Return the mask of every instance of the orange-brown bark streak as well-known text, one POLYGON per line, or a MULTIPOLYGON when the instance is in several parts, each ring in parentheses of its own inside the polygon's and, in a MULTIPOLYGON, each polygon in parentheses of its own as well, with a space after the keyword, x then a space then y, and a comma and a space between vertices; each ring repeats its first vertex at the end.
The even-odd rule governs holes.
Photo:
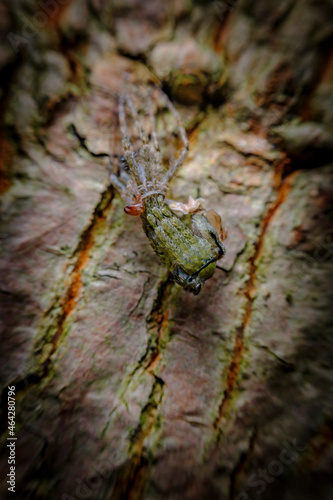
POLYGON ((249 277, 241 293, 245 295, 247 301, 241 325, 237 328, 234 349, 232 359, 227 371, 227 376, 226 387, 224 393, 223 398, 219 407, 218 415, 214 422, 214 428, 219 431, 221 430, 221 422, 228 408, 233 392, 235 388, 240 367, 244 351, 244 337, 245 331, 250 321, 252 313, 252 308, 254 300, 256 288, 255 283, 256 275, 258 267, 257 262, 261 254, 264 243, 265 235, 274 215, 286 198, 291 189, 292 183, 296 173, 291 174, 283 180, 280 174, 281 169, 279 165, 276 170, 281 180, 277 192, 276 199, 269 207, 261 222, 261 228, 259 236, 255 246, 255 251, 249 261, 249 277))
POLYGON ((102 195, 100 202, 96 208, 90 224, 81 237, 80 242, 74 254, 77 255, 77 259, 70 277, 68 288, 63 298, 60 302, 62 309, 62 311, 58 320, 57 330, 52 340, 53 350, 52 348, 51 356, 56 349, 58 341, 63 332, 64 324, 67 319, 73 311, 79 298, 82 287, 82 270, 86 267, 88 262, 90 259, 90 252, 94 244, 95 239, 95 235, 99 230, 101 226, 105 222, 107 214, 110 208, 113 197, 113 193, 108 188, 102 195))
MULTIPOLYGON (((24 388, 33 383, 37 383, 48 374, 51 358, 57 348, 58 343, 64 331, 65 322, 74 311, 80 295, 82 287, 82 271, 87 265, 91 257, 90 253, 94 245, 95 240, 95 236, 105 222, 113 200, 113 190, 107 189, 102 195, 100 201, 96 207, 89 225, 82 235, 79 243, 73 255, 76 258, 73 270, 70 275, 67 288, 63 296, 59 299, 60 311, 55 321, 56 326, 55 333, 53 333, 50 341, 46 341, 46 337, 40 340, 41 347, 38 347, 37 352, 41 352, 43 346, 46 342, 50 343, 52 347, 48 352, 47 358, 43 362, 37 373, 28 374, 24 379, 16 380, 15 383, 17 390, 24 388)), ((54 307, 53 305, 46 314, 46 317, 54 307)))

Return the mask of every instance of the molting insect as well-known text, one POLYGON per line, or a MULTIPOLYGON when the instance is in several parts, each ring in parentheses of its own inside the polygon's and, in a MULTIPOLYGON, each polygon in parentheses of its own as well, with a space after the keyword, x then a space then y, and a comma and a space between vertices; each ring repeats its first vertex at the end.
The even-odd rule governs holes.
POLYGON ((178 135, 183 146, 177 158, 170 161, 168 167, 165 168, 157 137, 156 124, 156 113, 151 93, 145 98, 145 120, 140 116, 131 96, 125 95, 120 97, 118 108, 119 128, 123 152, 122 161, 116 170, 112 160, 116 155, 110 155, 111 184, 118 189, 127 204, 124 210, 127 214, 141 217, 142 225, 154 251, 171 272, 173 279, 185 289, 197 295, 201 290, 206 280, 212 277, 215 270, 217 260, 224 256, 225 250, 222 242, 226 236, 219 215, 212 210, 207 211, 203 210, 203 200, 190 198, 188 204, 177 203, 166 199, 169 182, 184 161, 188 153, 189 143, 179 115, 169 98, 161 90, 153 89, 159 94, 162 106, 170 112, 177 125, 178 135), (177 216, 174 211, 189 215, 189 223, 177 216), (134 141, 139 144, 138 150, 134 148, 134 141))

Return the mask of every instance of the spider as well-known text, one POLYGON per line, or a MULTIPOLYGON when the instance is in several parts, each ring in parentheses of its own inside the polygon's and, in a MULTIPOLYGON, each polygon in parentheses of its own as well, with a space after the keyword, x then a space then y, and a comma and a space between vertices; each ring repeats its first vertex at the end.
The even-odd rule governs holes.
POLYGON ((213 276, 217 260, 225 256, 225 248, 223 244, 226 234, 222 226, 220 217, 212 209, 206 212, 203 208, 203 200, 190 198, 188 204, 177 203, 166 199, 169 183, 186 158, 189 148, 189 144, 184 127, 176 109, 165 93, 156 88, 165 106, 171 114, 177 125, 178 133, 182 146, 179 156, 171 161, 166 171, 163 167, 163 158, 158 144, 152 98, 149 94, 146 99, 146 112, 149 123, 150 134, 148 134, 131 97, 127 94, 120 96, 118 109, 119 127, 123 152, 123 161, 118 172, 114 172, 114 166, 110 155, 110 182, 121 194, 127 204, 124 209, 127 214, 141 217, 143 228, 153 249, 170 271, 174 280, 186 290, 196 295, 199 294, 206 280, 213 276), (132 123, 132 127, 138 134, 139 150, 134 149, 127 120, 128 115, 132 123), (174 211, 190 215, 191 225, 186 224, 174 211))

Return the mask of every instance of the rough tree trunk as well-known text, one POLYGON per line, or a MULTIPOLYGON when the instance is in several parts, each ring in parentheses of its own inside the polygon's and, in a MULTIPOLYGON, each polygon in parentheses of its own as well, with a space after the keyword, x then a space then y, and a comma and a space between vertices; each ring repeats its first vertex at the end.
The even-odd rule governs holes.
POLYGON ((332 141, 333 103, 332 2, 307 0, 211 2, 187 1, 35 1, 23 0, 1 8, 2 41, 0 55, 2 86, 1 176, 3 219, 1 234, 1 295, 3 328, 1 351, 3 444, 1 498, 14 497, 7 489, 7 385, 16 386, 16 497, 27 499, 128 499, 163 500, 332 499, 332 353, 332 273, 333 233, 330 220, 333 196, 332 141), (107 118, 90 84, 119 85, 125 70, 144 82, 154 73, 177 105, 190 136, 190 157, 172 186, 174 198, 202 195, 222 217, 228 232, 226 257, 199 297, 187 294, 172 282, 151 249, 138 220, 125 215, 119 197, 107 184, 107 118))

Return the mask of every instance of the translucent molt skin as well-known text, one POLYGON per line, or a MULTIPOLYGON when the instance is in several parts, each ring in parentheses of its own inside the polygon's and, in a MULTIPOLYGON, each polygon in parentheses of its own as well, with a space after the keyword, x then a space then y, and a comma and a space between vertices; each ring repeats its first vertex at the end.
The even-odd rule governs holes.
MULTIPOLYGON (((160 90, 155 88, 164 106, 168 108, 177 123, 179 136, 183 146, 179 155, 169 166, 165 172, 162 165, 162 156, 159 149, 155 127, 156 112, 153 108, 153 101, 150 94, 146 97, 147 109, 150 126, 149 136, 143 125, 138 112, 131 98, 127 95, 120 96, 118 114, 123 156, 117 171, 110 160, 111 175, 110 176, 111 184, 119 190, 123 198, 128 203, 124 210, 127 214, 141 217, 143 228, 150 242, 153 249, 170 271, 174 280, 186 290, 196 295, 199 294, 206 280, 213 276, 217 262, 226 253, 222 242, 223 234, 211 225, 201 208, 193 210, 191 206, 188 213, 192 212, 190 228, 166 205, 165 197, 170 179, 175 173, 186 158, 189 146, 185 131, 177 111, 166 95, 160 90), (126 109, 134 128, 138 133, 139 139, 134 142, 140 146, 134 148, 130 135, 126 117, 126 109)), ((110 154, 111 160, 116 155, 110 154)))

